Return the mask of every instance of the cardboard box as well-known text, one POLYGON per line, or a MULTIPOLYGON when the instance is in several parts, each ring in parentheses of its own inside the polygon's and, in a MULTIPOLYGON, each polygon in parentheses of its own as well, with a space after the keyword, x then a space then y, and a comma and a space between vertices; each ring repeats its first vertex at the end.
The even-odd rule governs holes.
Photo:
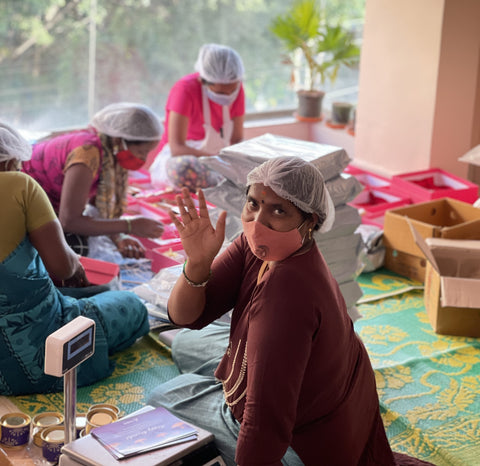
POLYGON ((413 203, 422 202, 447 197, 460 200, 469 203, 473 203, 478 197, 478 186, 470 181, 464 179, 437 168, 432 169, 396 175, 392 177, 392 185, 391 186, 411 197, 413 203))
POLYGON ((469 203, 447 198, 416 204, 386 211, 384 222, 384 243, 387 248, 419 257, 423 257, 423 254, 413 239, 407 220, 408 218, 423 238, 468 239, 480 240, 480 209, 474 207, 469 203))
POLYGON ((441 334, 474 337, 480 337, 480 241, 464 240, 450 240, 438 238, 430 238, 424 239, 416 229, 410 224, 413 238, 427 259, 424 294, 425 306, 429 320, 435 332, 441 334))
POLYGON ((402 252, 386 247, 385 250, 384 267, 389 270, 402 276, 423 283, 425 280, 425 275, 427 262, 425 258, 402 252))

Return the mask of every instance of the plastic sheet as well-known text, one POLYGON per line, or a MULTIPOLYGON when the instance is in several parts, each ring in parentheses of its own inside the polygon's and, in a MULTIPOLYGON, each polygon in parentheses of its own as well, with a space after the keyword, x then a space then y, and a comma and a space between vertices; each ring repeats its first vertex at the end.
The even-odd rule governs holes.
POLYGON ((325 183, 329 193, 335 206, 345 204, 353 200, 364 189, 362 185, 355 176, 343 173, 329 180, 325 183))
POLYGON ((362 238, 360 234, 350 234, 352 235, 340 236, 325 240, 319 234, 316 238, 316 242, 323 256, 327 263, 331 263, 346 260, 352 260, 352 258, 357 256, 363 246, 362 238))
POLYGON ((470 150, 458 159, 458 161, 469 163, 473 165, 480 166, 480 145, 477 145, 470 150))
POLYGON ((362 224, 356 229, 357 233, 361 235, 363 242, 365 255, 364 262, 365 266, 362 272, 371 272, 383 266, 385 257, 385 247, 383 243, 383 230, 380 228, 373 225, 362 224))
POLYGON ((329 180, 342 173, 351 160, 344 149, 334 146, 274 135, 268 133, 222 149, 219 156, 201 159, 201 161, 238 185, 245 185, 248 172, 266 160, 280 156, 297 156, 314 164, 321 172, 325 180, 329 180))
POLYGON ((162 269, 149 281, 135 287, 130 290, 138 296, 154 306, 155 308, 148 306, 148 312, 159 317, 167 317, 167 305, 168 299, 175 283, 182 272, 183 264, 162 269))
POLYGON ((361 223, 361 217, 357 209, 348 205, 341 205, 336 208, 335 213, 336 214, 334 223, 331 230, 328 232, 317 235, 318 236, 318 240, 353 234, 357 228, 361 223))
POLYGON ((363 295, 362 291, 359 284, 354 280, 353 280, 339 284, 340 291, 341 291, 345 301, 347 308, 348 309, 352 308, 356 303, 363 295))
MULTIPOLYGON (((240 187, 229 179, 226 179, 215 187, 203 189, 205 196, 208 201, 225 210, 232 214, 240 215, 246 198, 245 194, 246 190, 245 186, 240 187)), ((361 184, 354 176, 342 173, 326 182, 326 186, 331 197, 335 207, 346 204, 354 199, 364 188, 361 184)))

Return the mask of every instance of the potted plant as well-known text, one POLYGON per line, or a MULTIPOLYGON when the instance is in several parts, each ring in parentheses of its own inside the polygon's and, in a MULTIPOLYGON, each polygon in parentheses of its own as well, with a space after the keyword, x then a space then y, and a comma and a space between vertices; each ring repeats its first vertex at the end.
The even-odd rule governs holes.
POLYGON ((339 24, 329 24, 326 19, 325 11, 319 6, 317 0, 294 0, 288 11, 275 17, 269 27, 270 31, 281 40, 287 52, 287 56, 284 62, 294 67, 295 71, 303 72, 304 84, 297 92, 299 105, 297 112, 298 118, 317 120, 321 119, 321 103, 325 93, 320 87, 325 85, 327 79, 333 84, 337 78, 338 72, 341 66, 352 66, 358 62, 360 53, 359 47, 355 43, 354 34, 339 24))

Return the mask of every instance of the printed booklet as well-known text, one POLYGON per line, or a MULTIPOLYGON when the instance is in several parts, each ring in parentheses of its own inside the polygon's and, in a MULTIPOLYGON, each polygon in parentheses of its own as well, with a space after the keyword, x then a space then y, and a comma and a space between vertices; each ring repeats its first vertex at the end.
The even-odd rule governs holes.
POLYGON ((127 458, 145 452, 197 439, 198 432, 194 427, 186 423, 161 406, 154 409, 131 416, 126 417, 113 423, 98 427, 92 430, 91 434, 117 459, 127 458))

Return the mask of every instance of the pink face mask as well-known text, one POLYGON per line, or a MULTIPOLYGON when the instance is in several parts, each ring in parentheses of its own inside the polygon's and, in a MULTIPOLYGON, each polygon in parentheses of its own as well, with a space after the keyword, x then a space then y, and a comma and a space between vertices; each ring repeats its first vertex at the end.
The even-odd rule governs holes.
POLYGON ((242 219, 243 228, 247 241, 252 252, 255 256, 264 261, 280 261, 288 257, 300 248, 303 244, 303 240, 301 235, 299 229, 303 224, 299 227, 286 232, 281 232, 273 230, 256 221, 246 222, 242 219))

